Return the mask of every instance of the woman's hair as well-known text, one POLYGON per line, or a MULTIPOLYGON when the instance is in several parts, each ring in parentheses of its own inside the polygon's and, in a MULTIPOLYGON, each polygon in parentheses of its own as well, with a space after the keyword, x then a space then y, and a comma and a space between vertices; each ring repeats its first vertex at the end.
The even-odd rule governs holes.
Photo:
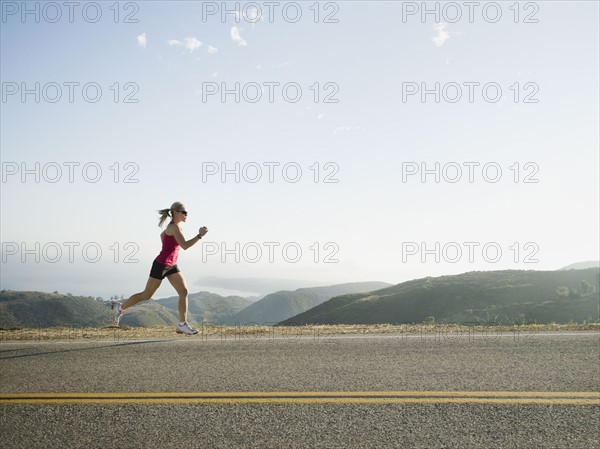
POLYGON ((168 217, 172 217, 171 211, 175 210, 179 211, 181 210, 185 210, 185 206, 180 202, 174 202, 170 207, 170 208, 159 210, 158 212, 160 215, 159 223, 158 227, 162 227, 164 223, 168 217))

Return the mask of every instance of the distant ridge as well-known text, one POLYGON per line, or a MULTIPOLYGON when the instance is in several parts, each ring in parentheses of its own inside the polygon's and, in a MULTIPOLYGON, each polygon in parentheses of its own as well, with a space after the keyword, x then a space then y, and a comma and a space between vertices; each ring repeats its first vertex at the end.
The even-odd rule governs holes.
POLYGON ((354 282, 321 287, 301 288, 291 291, 279 291, 268 295, 224 321, 225 324, 232 325, 238 324, 245 325, 249 323, 266 324, 274 324, 310 309, 335 296, 348 293, 367 292, 391 286, 391 284, 383 282, 354 282))
POLYGON ((565 267, 559 269, 561 270, 582 269, 592 268, 596 268, 600 267, 600 261, 585 261, 587 262, 582 262, 574 263, 565 267))
POLYGON ((598 322, 600 305, 599 288, 600 269, 595 268, 581 270, 539 271, 524 271, 514 270, 465 273, 458 275, 413 280, 369 293, 349 294, 335 297, 305 312, 283 321, 279 325, 414 323, 430 322, 449 323, 494 323, 503 324, 526 323, 567 323, 598 322))

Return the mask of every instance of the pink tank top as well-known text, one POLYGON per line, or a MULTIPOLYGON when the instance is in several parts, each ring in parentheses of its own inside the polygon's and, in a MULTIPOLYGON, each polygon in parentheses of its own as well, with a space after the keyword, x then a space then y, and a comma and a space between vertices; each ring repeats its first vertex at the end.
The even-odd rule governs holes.
POLYGON ((174 266, 177 262, 180 245, 177 242, 174 236, 169 236, 164 232, 161 234, 162 238, 162 249, 156 260, 162 264, 168 266, 174 266))

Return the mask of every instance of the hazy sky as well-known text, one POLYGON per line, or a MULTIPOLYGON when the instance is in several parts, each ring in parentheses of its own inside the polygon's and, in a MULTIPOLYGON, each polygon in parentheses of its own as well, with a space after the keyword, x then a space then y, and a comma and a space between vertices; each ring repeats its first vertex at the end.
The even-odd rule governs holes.
MULTIPOLYGON (((464 2, 429 2, 423 12, 421 2, 236 2, 161 1, 55 3, 2 1, 1 35, 2 289, 59 291, 93 296, 130 295, 144 287, 153 259, 160 250, 157 210, 182 200, 190 213, 183 234, 190 239, 203 224, 211 230, 201 243, 180 254, 179 264, 192 290, 257 292, 231 279, 257 278, 297 280, 290 287, 374 280, 398 283, 409 279, 478 270, 519 269, 553 270, 574 262, 599 259, 599 49, 598 2, 482 2, 476 7, 464 2)), ((166 281, 155 297, 175 294, 166 281)))

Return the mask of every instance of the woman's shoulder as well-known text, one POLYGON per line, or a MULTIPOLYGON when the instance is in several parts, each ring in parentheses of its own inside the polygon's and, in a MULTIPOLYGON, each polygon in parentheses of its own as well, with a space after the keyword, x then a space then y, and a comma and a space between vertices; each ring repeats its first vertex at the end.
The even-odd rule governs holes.
POLYGON ((180 229, 178 225, 174 223, 169 223, 163 232, 163 234, 170 235, 168 236, 173 236, 176 230, 176 229, 180 229))

